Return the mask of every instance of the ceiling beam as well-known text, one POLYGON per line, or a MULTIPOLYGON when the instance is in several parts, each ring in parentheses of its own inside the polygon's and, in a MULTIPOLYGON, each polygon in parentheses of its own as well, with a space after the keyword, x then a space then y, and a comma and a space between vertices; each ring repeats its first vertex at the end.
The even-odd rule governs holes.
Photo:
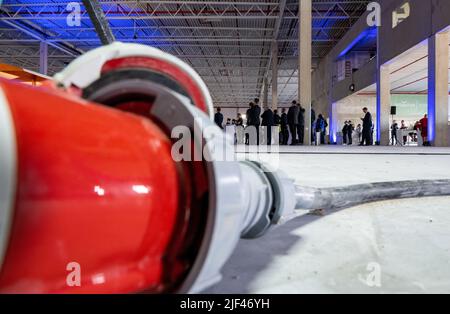
MULTIPOLYGON (((52 35, 40 29, 40 27, 34 24, 29 21, 25 21, 26 23, 18 21, 10 20, 4 20, 5 17, 10 16, 11 13, 3 7, 0 7, 0 21, 5 24, 24 33, 29 36, 39 41, 47 41, 52 35)), ((73 56, 78 56, 84 52, 77 49, 71 45, 64 42, 54 41, 52 42, 48 42, 49 45, 63 52, 73 56)))
MULTIPOLYGON (((277 45, 277 50, 278 48, 278 37, 280 32, 282 21, 284 16, 284 12, 286 7, 286 0, 281 0, 280 3, 280 10, 279 15, 274 28, 274 32, 272 40, 273 40, 272 45, 272 49, 270 49, 270 52, 269 61, 265 70, 263 80, 268 80, 268 76, 272 62, 273 62, 273 53, 274 45, 277 45)), ((263 90, 263 88, 261 88, 260 98, 262 98, 263 90)))
POLYGON ((90 19, 93 24, 98 35, 103 45, 107 45, 112 43, 116 40, 110 28, 107 20, 106 20, 104 12, 98 0, 82 0, 90 19))

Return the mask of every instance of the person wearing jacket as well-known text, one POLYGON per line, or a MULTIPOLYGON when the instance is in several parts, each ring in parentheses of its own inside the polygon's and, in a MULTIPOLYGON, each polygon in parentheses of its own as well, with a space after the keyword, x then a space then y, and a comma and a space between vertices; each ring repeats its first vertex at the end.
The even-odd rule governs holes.
POLYGON ((281 132, 282 140, 279 142, 283 145, 288 145, 289 138, 288 121, 287 113, 285 108, 282 109, 281 122, 281 132))
POLYGON ((251 118, 252 118, 252 111, 254 106, 253 102, 250 102, 249 104, 249 108, 246 112, 247 122, 247 126, 249 126, 253 125, 251 118))
POLYGON ((236 121, 236 126, 243 126, 244 124, 244 122, 241 114, 239 113, 238 113, 236 121))
POLYGON ((348 141, 348 145, 353 145, 353 133, 355 129, 354 126, 351 121, 348 121, 348 127, 347 131, 348 141))
POLYGON ((222 129, 224 129, 223 125, 224 117, 222 113, 221 114, 221 109, 219 106, 217 109, 216 115, 215 113, 214 120, 215 124, 221 128, 222 129))
POLYGON ((419 121, 420 123, 420 127, 421 135, 423 139, 423 146, 431 146, 430 142, 428 140, 428 116, 426 113, 423 118, 419 121))
POLYGON ((274 110, 274 124, 277 128, 276 129, 278 130, 279 142, 278 142, 281 146, 282 142, 282 136, 280 127, 281 125, 281 117, 278 110, 274 110))
POLYGON ((265 133, 267 136, 267 145, 272 145, 272 128, 275 124, 275 120, 273 111, 269 108, 266 108, 264 112, 261 117, 262 119, 262 124, 261 124, 264 128, 265 133))
POLYGON ((288 111, 287 117, 288 119, 288 123, 292 139, 291 144, 291 145, 295 145, 298 143, 297 138, 297 131, 299 112, 299 106, 297 106, 297 103, 294 99, 291 106, 288 111))
POLYGON ((418 143, 418 135, 420 131, 421 128, 420 123, 419 121, 416 121, 413 127, 413 131, 416 131, 409 134, 412 139, 413 142, 418 143))
POLYGON ((372 116, 370 112, 368 110, 366 107, 362 109, 365 115, 364 118, 361 119, 363 122, 362 141, 360 145, 361 146, 371 146, 373 142, 372 139, 373 125, 372 116))
POLYGON ((278 126, 278 128, 281 124, 281 117, 278 112, 278 110, 274 110, 274 120, 275 126, 278 126))
POLYGON ((402 140, 403 146, 406 146, 408 140, 407 129, 408 131, 408 126, 406 124, 404 120, 402 120, 401 123, 400 129, 402 133, 402 140))
POLYGON ((256 98, 251 109, 250 110, 250 119, 252 124, 250 124, 256 128, 257 141, 257 145, 259 145, 259 128, 261 124, 260 115, 261 117, 261 108, 259 105, 259 100, 260 99, 256 98))
POLYGON ((315 141, 316 133, 315 131, 316 115, 315 111, 312 107, 311 110, 311 142, 314 143, 315 141))
POLYGON ((392 146, 398 145, 399 143, 397 134, 398 132, 399 127, 397 122, 394 120, 392 125, 391 128, 391 138, 392 146))
POLYGON ((236 141, 238 145, 240 145, 244 144, 244 122, 241 114, 239 113, 237 114, 236 125, 236 141))
POLYGON ((305 144, 304 143, 304 139, 305 121, 305 114, 306 110, 299 104, 298 103, 299 110, 298 123, 297 127, 298 143, 301 145, 305 144))
POLYGON ((325 143, 325 137, 328 124, 324 118, 322 114, 319 114, 316 124, 316 132, 319 133, 320 133, 320 142, 323 146, 325 143))
POLYGON ((257 97, 254 102, 254 104, 252 113, 253 113, 252 117, 253 125, 257 127, 258 129, 261 124, 261 118, 260 120, 261 112, 261 108, 259 104, 259 100, 257 97))
POLYGON ((358 137, 358 143, 361 143, 362 139, 362 125, 360 124, 358 124, 355 131, 356 131, 356 133, 358 137))
MULTIPOLYGON (((252 121, 251 121, 253 106, 254 106, 253 102, 250 102, 249 104, 249 108, 246 112, 246 119, 247 121, 246 128, 248 128, 252 127, 252 121)), ((247 132, 245 135, 245 143, 246 145, 250 145, 250 140, 249 135, 247 132)))
POLYGON ((344 126, 342 130, 343 138, 343 144, 346 145, 347 145, 348 141, 348 123, 346 120, 344 126))

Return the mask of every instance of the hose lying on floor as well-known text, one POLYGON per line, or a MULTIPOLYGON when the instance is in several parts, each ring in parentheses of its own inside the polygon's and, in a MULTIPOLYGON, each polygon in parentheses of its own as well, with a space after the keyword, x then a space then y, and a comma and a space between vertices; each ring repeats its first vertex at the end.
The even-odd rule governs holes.
POLYGON ((439 196, 450 196, 450 180, 416 180, 412 181, 374 183, 332 188, 316 188, 296 186, 297 209, 339 209, 351 207, 366 203, 388 200, 413 198, 439 196))

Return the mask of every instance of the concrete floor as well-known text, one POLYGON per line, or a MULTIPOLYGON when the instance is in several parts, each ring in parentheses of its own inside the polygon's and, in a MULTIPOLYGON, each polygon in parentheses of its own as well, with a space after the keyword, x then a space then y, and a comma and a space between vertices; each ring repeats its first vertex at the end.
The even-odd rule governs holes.
MULTIPOLYGON (((274 227, 264 238, 254 240, 242 240, 232 257, 223 269, 224 278, 219 284, 205 292, 212 293, 436 293, 450 293, 450 197, 440 197, 373 203, 327 214, 323 217, 308 215, 307 211, 299 211, 301 216, 283 225, 274 227)), ((421 179, 450 179, 450 149, 414 148, 388 148, 330 147, 312 148, 290 147, 281 149, 280 168, 296 179, 297 184, 318 187, 342 186, 361 183, 421 179)))

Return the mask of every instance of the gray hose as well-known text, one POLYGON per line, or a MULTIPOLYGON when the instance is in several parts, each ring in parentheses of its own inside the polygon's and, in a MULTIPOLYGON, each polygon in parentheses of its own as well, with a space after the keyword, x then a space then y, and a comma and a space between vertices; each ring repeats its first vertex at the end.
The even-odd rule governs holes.
POLYGON ((418 180, 414 181, 388 182, 356 185, 344 187, 326 188, 315 188, 296 186, 297 209, 339 209, 351 207, 366 203, 395 199, 401 199, 438 196, 450 196, 450 180, 418 180))

